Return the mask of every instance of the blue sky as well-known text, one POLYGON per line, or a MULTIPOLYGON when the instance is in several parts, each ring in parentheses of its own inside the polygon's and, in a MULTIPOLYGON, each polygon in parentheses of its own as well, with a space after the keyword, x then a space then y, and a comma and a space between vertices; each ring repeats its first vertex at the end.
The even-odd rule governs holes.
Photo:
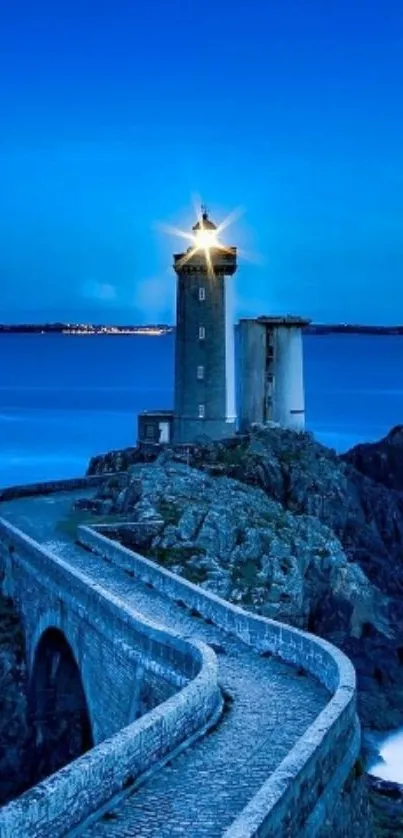
POLYGON ((381 323, 403 322, 403 3, 399 0, 260 0, 229 2, 103 0, 13 0, 0 6, 0 320, 89 319, 124 322, 172 319, 175 286, 170 254, 181 249, 181 242, 161 232, 159 222, 188 228, 193 222, 192 199, 200 194, 217 221, 239 205, 245 214, 228 230, 227 241, 243 250, 235 283, 237 314, 294 312, 324 321, 341 320, 381 323))

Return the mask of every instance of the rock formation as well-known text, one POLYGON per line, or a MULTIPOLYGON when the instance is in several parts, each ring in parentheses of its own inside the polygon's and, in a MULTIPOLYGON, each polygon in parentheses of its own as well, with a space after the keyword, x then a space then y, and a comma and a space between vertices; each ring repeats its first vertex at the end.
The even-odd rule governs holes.
POLYGON ((89 473, 104 471, 129 472, 113 479, 100 490, 92 505, 101 514, 121 515, 134 524, 125 530, 124 539, 187 577, 252 610, 308 629, 330 639, 352 658, 358 673, 361 718, 365 726, 387 729, 403 724, 403 495, 393 474, 396 463, 403 459, 403 432, 397 428, 365 459, 364 445, 342 457, 316 442, 311 435, 269 427, 218 443, 202 443, 187 449, 163 449, 158 452, 130 449, 93 459, 89 473))
POLYGON ((358 471, 390 489, 403 491, 403 424, 395 427, 380 441, 373 443, 364 443, 357 445, 340 458, 353 465, 358 471))
POLYGON ((371 804, 375 834, 379 838, 397 838, 403 834, 403 786, 370 776, 368 786, 371 804))
POLYGON ((30 744, 30 738, 27 719, 27 676, 22 626, 18 615, 12 602, 0 595, 0 806, 26 789, 30 783, 31 775, 30 761, 27 757, 30 744))

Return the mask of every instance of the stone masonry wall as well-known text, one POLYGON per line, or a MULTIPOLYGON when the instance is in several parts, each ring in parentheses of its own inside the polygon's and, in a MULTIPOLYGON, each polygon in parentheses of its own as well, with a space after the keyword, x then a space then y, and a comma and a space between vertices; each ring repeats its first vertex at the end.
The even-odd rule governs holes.
POLYGON ((108 473, 98 475, 89 475, 82 477, 64 479, 34 483, 17 485, 0 489, 0 501, 6 501, 21 497, 49 494, 57 492, 66 491, 77 490, 94 487, 103 482, 112 475, 108 473))
POLYGON ((233 634, 262 653, 271 653, 294 665, 301 666, 321 681, 331 692, 332 698, 314 723, 227 831, 225 838, 264 838, 281 834, 283 838, 312 838, 320 835, 320 830, 331 824, 335 827, 339 820, 338 811, 344 787, 356 764, 360 749, 360 732, 355 706, 355 675, 352 665, 340 651, 327 642, 287 626, 248 613, 161 567, 102 535, 102 526, 95 529, 80 527, 79 540, 83 545, 153 586, 163 594, 187 606, 229 633, 233 634))
POLYGON ((178 688, 195 673, 194 664, 189 671, 188 648, 179 637, 174 652, 169 644, 162 643, 158 634, 154 643, 153 630, 130 618, 124 609, 105 599, 91 579, 69 568, 64 561, 52 555, 6 523, 4 527, 0 522, 0 559, 5 570, 4 590, 17 604, 24 621, 29 672, 32 672, 36 648, 41 636, 49 628, 57 628, 63 633, 72 650, 79 667, 87 701, 94 740, 97 744, 115 733, 136 718, 135 693, 136 682, 144 680, 144 670, 153 672, 162 682, 178 688))
MULTIPOLYGON (((203 644, 186 641, 172 632, 141 621, 133 611, 90 579, 0 518, 0 560, 5 570, 5 585, 24 611, 24 600, 28 599, 30 606, 24 620, 26 632, 41 635, 44 625, 40 618, 34 621, 32 607, 36 597, 38 608, 48 596, 51 600, 52 621, 68 630, 68 614, 70 609, 80 615, 83 626, 89 614, 98 627, 103 626, 110 639, 112 652, 115 656, 119 647, 126 661, 132 661, 131 685, 136 684, 137 666, 145 667, 147 676, 142 685, 149 688, 154 676, 163 675, 168 681, 185 686, 141 718, 124 727, 81 757, 0 810, 0 838, 56 838, 65 834, 160 761, 167 754, 196 735, 217 715, 221 706, 221 695, 218 687, 216 658, 213 652, 203 644), (26 597, 29 590, 36 592, 34 597, 26 597), (55 605, 57 596, 60 604, 59 614, 55 605), (37 587, 38 577, 45 583, 37 587)), ((115 712, 107 706, 111 695, 98 686, 90 702, 94 711, 94 702, 100 700, 102 713, 115 712)), ((31 635, 27 644, 31 660, 37 643, 31 635)), ((147 710, 147 688, 143 699, 147 710)), ((114 669, 120 662, 116 656, 114 669)))
MULTIPOLYGON (((274 654, 295 665, 302 666, 326 685, 332 694, 331 701, 226 833, 226 838, 262 838, 280 835, 285 838, 353 838, 357 835, 356 822, 361 820, 360 838, 371 838, 371 831, 364 785, 359 775, 357 758, 360 745, 359 729, 355 712, 355 678, 352 666, 342 653, 327 643, 286 626, 248 614, 105 538, 92 530, 81 528, 80 538, 86 546, 123 568, 128 569, 169 597, 186 605, 265 654, 274 654)), ((26 838, 59 837, 157 762, 183 739, 192 740, 197 733, 219 710, 216 662, 213 653, 200 644, 200 669, 194 680, 161 706, 156 708, 0 811, 0 837, 8 838, 23 834, 26 838)), ((88 478, 3 490, 0 499, 88 486, 88 478)))

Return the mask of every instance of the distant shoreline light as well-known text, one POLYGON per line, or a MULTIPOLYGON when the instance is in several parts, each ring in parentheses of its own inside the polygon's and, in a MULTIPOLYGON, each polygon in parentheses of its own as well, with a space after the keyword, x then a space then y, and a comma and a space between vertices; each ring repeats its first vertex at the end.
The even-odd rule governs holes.
POLYGON ((158 336, 168 334, 174 331, 174 327, 166 325, 122 326, 110 326, 86 324, 26 324, 4 325, 0 324, 0 334, 50 334, 73 335, 83 335, 87 336, 102 335, 114 336, 125 335, 158 336))
MULTIPOLYGON (((35 323, 7 324, 0 324, 0 334, 52 334, 75 335, 98 335, 127 336, 131 335, 148 336, 161 336, 175 332, 175 325, 161 324, 123 325, 125 326, 84 323, 66 323, 56 322, 40 324, 35 323)), ((329 324, 323 323, 310 323, 310 325, 303 329, 303 333, 308 336, 344 335, 391 336, 403 336, 403 325, 380 326, 340 323, 329 324)))

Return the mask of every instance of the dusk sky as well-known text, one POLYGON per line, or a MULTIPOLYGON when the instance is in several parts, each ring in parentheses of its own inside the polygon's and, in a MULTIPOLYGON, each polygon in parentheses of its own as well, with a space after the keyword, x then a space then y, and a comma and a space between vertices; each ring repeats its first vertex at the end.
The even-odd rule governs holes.
POLYGON ((95 0, 3 0, 0 15, 0 321, 56 319, 107 322, 172 321, 175 285, 171 253, 182 250, 183 243, 160 230, 160 223, 187 228, 195 221, 191 202, 199 194, 217 221, 240 205, 245 213, 227 230, 227 241, 243 249, 235 285, 237 314, 298 313, 323 321, 403 322, 403 0, 217 0, 213 3, 190 0, 95 0))

